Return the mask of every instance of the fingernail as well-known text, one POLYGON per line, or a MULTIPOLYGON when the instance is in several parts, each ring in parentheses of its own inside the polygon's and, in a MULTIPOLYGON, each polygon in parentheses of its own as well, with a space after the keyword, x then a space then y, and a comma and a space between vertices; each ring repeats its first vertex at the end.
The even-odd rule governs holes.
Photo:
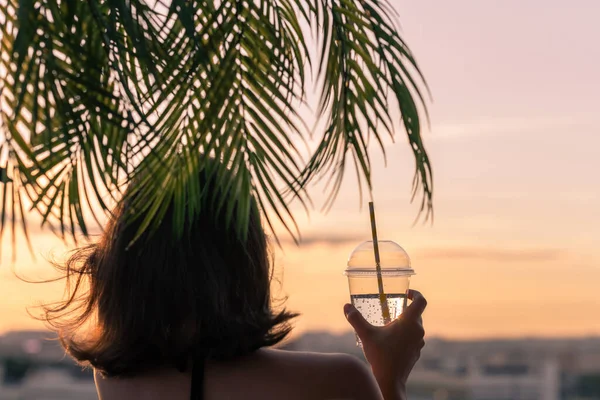
POLYGON ((346 317, 347 318, 349 313, 352 311, 353 307, 351 304, 345 304, 343 309, 346 317))

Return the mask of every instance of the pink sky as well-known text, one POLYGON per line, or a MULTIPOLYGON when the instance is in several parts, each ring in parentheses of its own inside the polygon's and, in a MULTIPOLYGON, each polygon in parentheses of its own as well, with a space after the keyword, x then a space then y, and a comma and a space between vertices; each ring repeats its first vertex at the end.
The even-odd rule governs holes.
MULTIPOLYGON (((399 132, 396 144, 388 143, 388 169, 375 157, 374 174, 375 196, 380 236, 400 242, 411 255, 417 274, 412 285, 422 290, 431 302, 426 315, 427 334, 451 337, 474 337, 540 335, 548 336, 600 334, 600 297, 596 291, 600 276, 600 256, 597 251, 600 238, 600 78, 599 24, 600 4, 594 0, 567 3, 556 1, 393 1, 400 13, 404 36, 414 51, 432 90, 434 101, 431 105, 432 127, 424 136, 433 163, 435 186, 435 224, 411 227, 417 208, 408 204, 414 163, 406 142, 399 132)), ((341 308, 348 298, 345 277, 341 274, 348 254, 359 241, 368 239, 369 231, 367 207, 359 208, 354 174, 350 174, 332 211, 325 215, 315 210, 309 219, 298 213, 306 243, 298 249, 287 243, 275 258, 290 306, 304 315, 298 320, 298 329, 346 330, 341 308)), ((33 286, 18 282, 12 275, 5 249, 0 272, 0 330, 41 326, 24 312, 24 306, 60 295, 59 285, 33 286)), ((22 246, 15 269, 32 277, 48 269, 39 256, 35 265, 22 246)), ((62 251, 60 243, 50 235, 36 234, 33 239, 37 252, 62 251)), ((317 187, 312 193, 318 206, 323 199, 317 187)), ((10 248, 7 236, 2 248, 10 248)))

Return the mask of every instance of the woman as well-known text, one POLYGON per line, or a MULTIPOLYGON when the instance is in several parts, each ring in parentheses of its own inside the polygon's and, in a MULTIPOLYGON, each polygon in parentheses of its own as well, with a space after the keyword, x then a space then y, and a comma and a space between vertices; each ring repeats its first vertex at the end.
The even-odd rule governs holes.
MULTIPOLYGON (((184 234, 176 238, 173 234, 173 203, 152 234, 146 233, 135 240, 144 215, 135 220, 126 218, 135 196, 127 196, 114 213, 99 242, 76 252, 63 267, 67 278, 69 296, 64 303, 47 308, 46 318, 58 331, 66 351, 79 362, 93 367, 100 400, 143 399, 197 400, 202 399, 404 399, 406 380, 424 345, 421 318, 426 302, 418 292, 412 291, 409 296, 413 301, 401 318, 384 327, 373 327, 348 303, 344 309, 346 317, 361 339, 371 370, 359 360, 349 355, 288 352, 269 348, 286 338, 291 329, 290 322, 296 315, 285 310, 273 311, 269 290, 271 272, 267 242, 256 201, 252 202, 247 234, 245 238, 227 227, 225 212, 219 212, 208 202, 200 206, 195 218, 185 222, 184 234)), ((202 174, 199 185, 216 193, 215 183, 202 174)))

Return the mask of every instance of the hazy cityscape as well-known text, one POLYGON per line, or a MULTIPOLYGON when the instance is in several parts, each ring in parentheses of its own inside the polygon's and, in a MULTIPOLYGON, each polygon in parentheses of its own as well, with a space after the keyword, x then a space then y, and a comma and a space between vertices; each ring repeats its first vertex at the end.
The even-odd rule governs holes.
MULTIPOLYGON (((409 399, 414 400, 581 400, 600 399, 600 337, 579 339, 528 339, 506 340, 454 341, 439 339, 429 339, 409 382, 409 399)), ((91 372, 78 367, 64 353, 51 333, 39 331, 13 331, 0 337, 0 400, 88 400, 97 399, 91 372)), ((354 334, 335 335, 325 332, 310 332, 283 346, 288 350, 350 353, 362 358, 362 352, 356 347, 354 334)))

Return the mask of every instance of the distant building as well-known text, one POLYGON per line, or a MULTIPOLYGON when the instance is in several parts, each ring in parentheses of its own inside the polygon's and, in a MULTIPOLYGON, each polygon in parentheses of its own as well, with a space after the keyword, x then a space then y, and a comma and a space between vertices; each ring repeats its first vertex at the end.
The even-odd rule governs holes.
POLYGON ((559 400, 560 386, 560 380, 558 364, 556 360, 548 359, 537 365, 520 364, 482 365, 473 359, 467 370, 466 384, 471 398, 481 400, 559 400))
POLYGON ((57 339, 56 334, 45 331, 13 331, 0 336, 0 357, 4 358, 11 357, 26 357, 37 361, 48 362, 62 360, 65 356, 65 352, 57 339))
POLYGON ((0 386, 0 399, 5 400, 97 400, 97 395, 95 386, 92 380, 86 379, 78 379, 64 369, 47 367, 36 370, 27 376, 25 380, 19 385, 0 386))
POLYGON ((30 331, 11 332, 0 337, 0 400, 97 400, 95 385, 89 371, 85 372, 68 357, 54 336, 50 332, 30 331))

